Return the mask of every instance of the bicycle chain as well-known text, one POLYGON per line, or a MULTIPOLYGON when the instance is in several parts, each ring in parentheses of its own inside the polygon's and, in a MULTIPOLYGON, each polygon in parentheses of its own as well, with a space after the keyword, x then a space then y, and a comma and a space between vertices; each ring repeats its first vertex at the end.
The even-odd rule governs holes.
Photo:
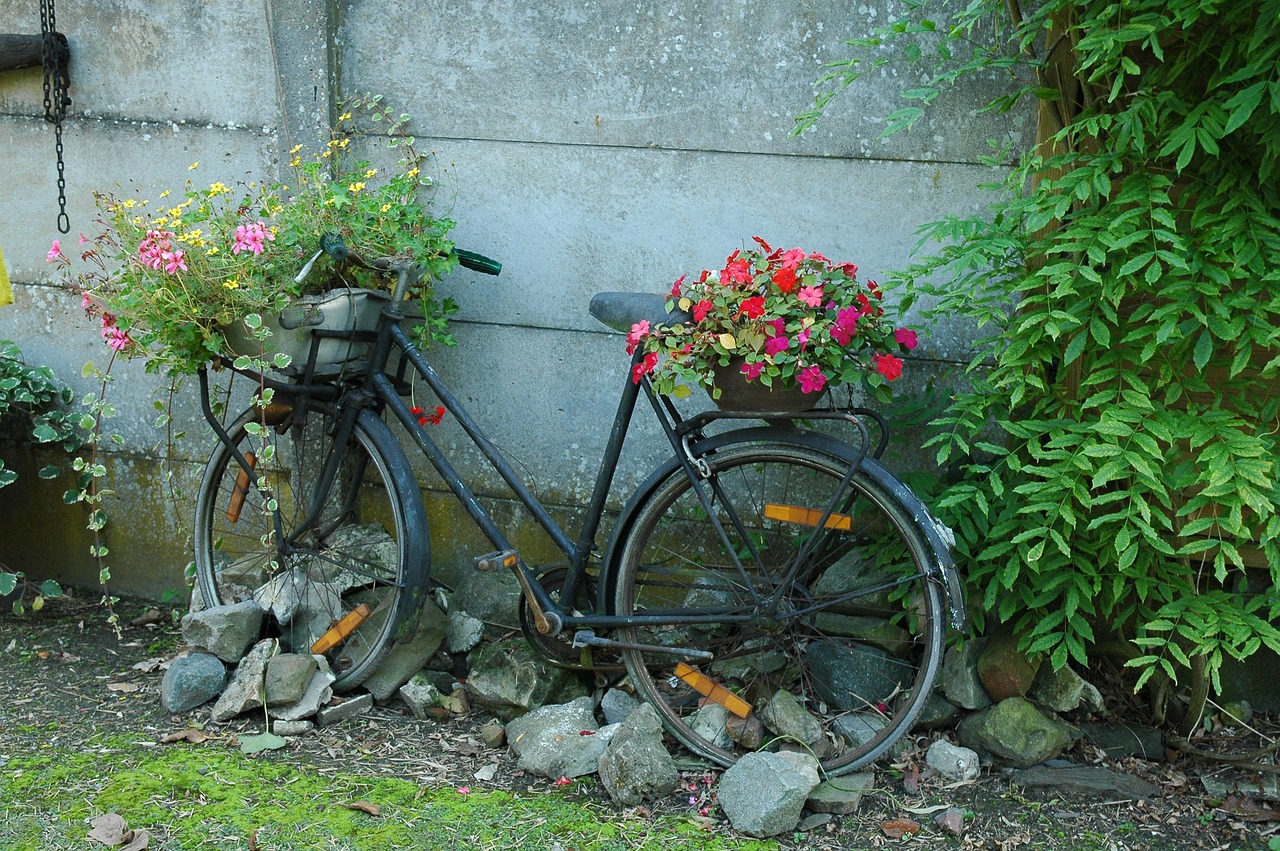
POLYGON ((55 0, 41 0, 40 12, 41 16, 44 119, 54 125, 56 141, 57 181, 59 213, 57 219, 57 226, 60 233, 69 233, 70 223, 66 208, 66 190, 64 148, 62 135, 64 118, 71 101, 69 94, 69 53, 64 61, 63 54, 67 49, 66 37, 57 31, 55 0))

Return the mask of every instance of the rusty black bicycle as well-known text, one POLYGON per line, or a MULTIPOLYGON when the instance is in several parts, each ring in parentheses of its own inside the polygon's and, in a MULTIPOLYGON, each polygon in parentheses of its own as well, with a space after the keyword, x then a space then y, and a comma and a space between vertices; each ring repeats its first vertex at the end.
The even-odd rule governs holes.
MULTIPOLYGON (((794 413, 708 411, 684 417, 670 401, 620 367, 620 398, 582 528, 571 536, 536 498, 405 332, 404 294, 420 272, 413 263, 389 258, 363 259, 334 239, 321 245, 334 257, 384 271, 397 280, 369 327, 328 328, 312 315, 281 317, 282 326, 308 330, 308 355, 292 375, 251 373, 272 395, 225 424, 209 405, 209 382, 201 375, 206 415, 218 436, 197 499, 195 562, 198 594, 206 603, 258 599, 288 647, 325 654, 343 691, 360 685, 394 645, 410 639, 431 586, 430 529, 405 445, 421 451, 494 547, 479 563, 513 570, 523 592, 522 617, 530 642, 557 665, 625 668, 623 684, 654 706, 670 734, 698 755, 726 766, 748 751, 791 743, 814 753, 828 776, 842 774, 876 759, 909 730, 928 698, 939 670, 946 631, 964 624, 964 603, 946 532, 915 495, 876 460, 886 443, 871 411, 833 409, 794 413), (407 400, 417 381, 426 386, 564 555, 566 567, 542 568, 526 563, 421 421, 423 413, 407 400), (611 530, 601 528, 627 430, 643 398, 659 423, 672 452, 627 501, 611 530), (358 358, 327 369, 318 353, 335 340, 352 346, 358 358)), ((591 302, 592 314, 619 331, 642 319, 671 321, 661 296, 606 292, 591 302)), ((497 264, 478 255, 460 254, 462 265, 497 274, 497 264)))

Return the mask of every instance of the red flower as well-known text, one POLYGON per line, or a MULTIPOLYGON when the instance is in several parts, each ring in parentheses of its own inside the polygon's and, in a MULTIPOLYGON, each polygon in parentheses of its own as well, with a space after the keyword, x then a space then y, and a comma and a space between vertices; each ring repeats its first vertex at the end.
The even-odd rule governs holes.
POLYGON ((895 356, 890 354, 873 354, 872 359, 875 369, 889 381, 894 381, 902 375, 903 361, 895 356))
POLYGON ((744 317, 748 319, 757 318, 763 315, 764 311, 764 296, 756 296, 744 300, 741 304, 735 318, 744 317))
POLYGON ((642 361, 634 366, 632 370, 632 379, 633 383, 638 384, 643 377, 653 371, 657 365, 658 355, 655 351, 646 354, 642 361))
POLYGON ((714 306, 710 300, 703 299, 693 306, 692 311, 695 322, 701 322, 714 306))
POLYGON ((783 267, 774 272, 772 278, 774 283, 782 293, 790 293, 797 285, 798 279, 793 268, 787 267, 783 267))
POLYGON ((687 275, 683 275, 674 282, 671 291, 671 297, 678 300, 681 296, 681 287, 686 279, 687 275))
POLYGON ((441 422, 446 410, 443 406, 437 406, 433 413, 429 414, 420 407, 415 406, 410 408, 410 413, 418 419, 419 425, 424 427, 429 423, 437 426, 441 422))
POLYGON ((753 236, 753 241, 760 245, 766 255, 773 253, 773 250, 768 243, 758 236, 753 236))
POLYGON ((750 266, 747 260, 739 257, 736 251, 728 259, 722 275, 722 283, 749 283, 751 279, 750 266))

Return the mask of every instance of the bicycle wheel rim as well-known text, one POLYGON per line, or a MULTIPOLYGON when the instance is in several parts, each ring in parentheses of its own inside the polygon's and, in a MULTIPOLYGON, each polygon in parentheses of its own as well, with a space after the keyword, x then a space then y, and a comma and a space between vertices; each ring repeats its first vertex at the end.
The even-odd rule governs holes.
POLYGON ((267 421, 258 436, 249 431, 264 418, 258 409, 248 411, 228 429, 233 442, 245 457, 252 455, 258 487, 251 486, 230 448, 219 443, 210 457, 197 502, 195 563, 200 605, 231 604, 253 599, 266 610, 263 635, 278 637, 284 651, 322 654, 335 677, 334 690, 347 691, 369 678, 391 647, 425 580, 425 565, 411 553, 410 517, 414 504, 395 474, 390 438, 357 421, 337 477, 323 499, 316 500, 321 472, 333 445, 334 420, 329 408, 313 405, 303 418, 290 411, 267 421), (278 506, 285 546, 280 547, 272 506, 278 506), (313 502, 323 507, 313 514, 313 502))
POLYGON ((687 669, 679 670, 680 656, 637 650, 623 651, 632 685, 657 710, 669 732, 693 752, 725 766, 751 750, 789 748, 812 752, 830 777, 851 771, 883 755, 909 728, 927 700, 940 663, 944 630, 940 591, 928 574, 930 553, 909 515, 876 480, 860 471, 842 486, 849 464, 830 455, 789 443, 726 447, 707 459, 712 473, 704 485, 720 527, 748 572, 745 580, 688 478, 679 469, 656 486, 639 510, 621 554, 615 597, 618 615, 700 615, 753 619, 737 623, 630 627, 621 631, 624 642, 712 651, 711 662, 684 659, 687 669), (788 566, 811 537, 823 542, 805 561, 805 572, 784 584, 788 566), (774 616, 763 613, 761 603, 783 584, 774 616))

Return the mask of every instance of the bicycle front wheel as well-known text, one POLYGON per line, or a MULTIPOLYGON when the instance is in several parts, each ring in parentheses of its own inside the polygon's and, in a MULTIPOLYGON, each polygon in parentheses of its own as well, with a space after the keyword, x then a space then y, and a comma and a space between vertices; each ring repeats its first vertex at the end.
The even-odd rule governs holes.
POLYGON ((401 625, 414 623, 425 592, 429 568, 425 512, 406 457, 385 424, 367 411, 358 418, 346 447, 334 447, 335 418, 330 408, 313 403, 303 416, 287 405, 247 411, 227 429, 232 441, 258 478, 255 486, 229 446, 219 443, 208 461, 196 504, 195 559, 198 599, 205 607, 254 599, 267 611, 268 634, 276 634, 291 652, 324 654, 335 676, 334 690, 348 691, 368 678, 403 631, 401 625), (329 458, 340 450, 342 460, 330 482, 321 481, 329 458))
POLYGON ((654 706, 669 732, 693 752, 725 766, 751 750, 789 746, 812 752, 830 777, 873 762, 907 731, 927 700, 940 665, 945 629, 941 592, 930 571, 933 556, 922 531, 881 480, 863 468, 848 476, 849 462, 797 443, 735 444, 705 456, 709 474, 696 485, 679 468, 657 484, 638 511, 622 546, 615 590, 616 614, 672 619, 665 623, 621 629, 621 640, 653 648, 622 651, 632 683, 640 696, 654 706), (681 652, 690 649, 711 652, 709 661, 681 652))

